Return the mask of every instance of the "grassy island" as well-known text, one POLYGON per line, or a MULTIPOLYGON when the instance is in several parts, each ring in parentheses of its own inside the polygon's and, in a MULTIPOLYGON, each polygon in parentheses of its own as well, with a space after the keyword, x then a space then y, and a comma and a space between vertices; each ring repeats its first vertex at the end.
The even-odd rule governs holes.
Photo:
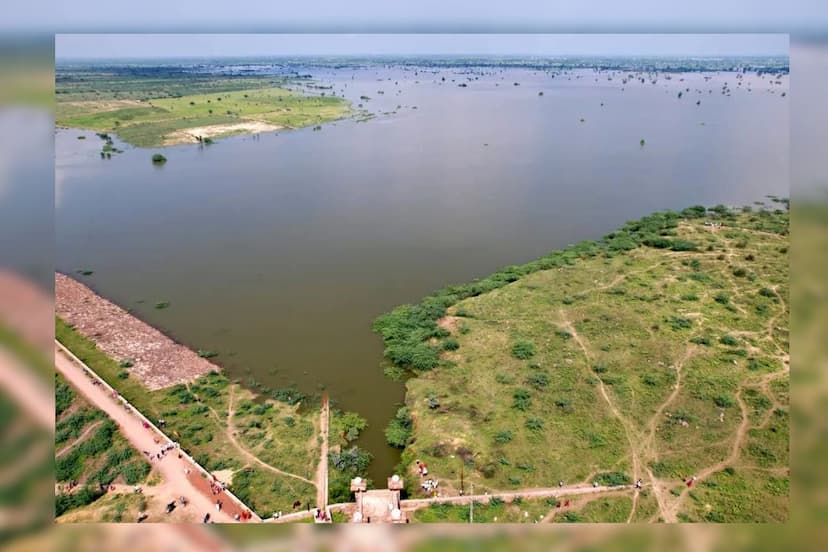
POLYGON ((260 78, 201 75, 167 67, 115 67, 82 66, 58 68, 56 80, 56 125, 86 129, 102 133, 114 133, 125 142, 137 147, 154 147, 188 143, 211 143, 214 138, 312 126, 343 118, 351 113, 350 103, 340 97, 307 91, 307 77, 260 78))

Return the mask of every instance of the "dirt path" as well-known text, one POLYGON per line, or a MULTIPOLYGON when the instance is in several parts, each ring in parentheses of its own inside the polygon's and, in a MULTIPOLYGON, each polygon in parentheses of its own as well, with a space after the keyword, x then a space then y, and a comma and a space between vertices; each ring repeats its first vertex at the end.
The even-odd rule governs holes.
MULTIPOLYGON (((742 418, 736 432, 730 454, 726 459, 705 468, 696 474, 696 484, 717 472, 722 470, 736 462, 740 455, 742 447, 750 425, 747 406, 741 395, 744 386, 741 384, 736 393, 736 398, 740 408, 742 418)), ((685 486, 680 496, 669 505, 666 515, 673 519, 677 517, 678 510, 686 497, 689 494, 690 488, 685 486)))
POLYGON ((621 486, 597 486, 579 484, 570 486, 547 488, 533 488, 479 495, 470 495, 401 500, 402 507, 407 510, 414 509, 436 503, 468 504, 473 501, 486 503, 492 498, 498 498, 509 501, 519 497, 524 499, 558 497, 567 497, 596 494, 616 493, 620 491, 633 489, 633 485, 621 486))
MULTIPOLYGON (((689 346, 682 359, 676 363, 676 383, 671 393, 658 407, 647 425, 646 438, 642 439, 636 438, 638 433, 626 417, 620 412, 611 399, 604 384, 599 377, 598 388, 600 393, 613 415, 622 425, 629 444, 633 470, 633 476, 634 482, 643 477, 642 468, 648 477, 662 517, 666 523, 677 522, 675 510, 679 501, 675 501, 672 508, 667 500, 665 484, 656 478, 650 469, 646 465, 646 459, 654 456, 654 441, 655 431, 659 417, 663 411, 676 397, 681 389, 682 366, 691 357, 695 349, 689 346)), ((579 346, 586 357, 587 362, 591 362, 591 353, 585 342, 571 323, 562 309, 560 315, 562 324, 579 346)), ((631 510, 626 522, 631 524, 636 512, 640 493, 639 489, 634 489, 633 493, 631 510)))
MULTIPOLYGON (((231 386, 228 402, 228 413, 226 423, 226 434, 232 445, 249 460, 268 470, 283 476, 290 477, 302 481, 311 485, 316 485, 313 481, 292 473, 281 470, 265 462, 249 450, 243 447, 241 443, 235 437, 237 430, 232 421, 234 413, 233 407, 234 397, 234 387, 231 386)), ((220 418, 217 412, 211 408, 210 410, 215 416, 220 418)))
MULTIPOLYGON (((610 410, 612 414, 621 424, 624 430, 630 449, 633 472, 633 480, 639 480, 641 473, 641 462, 639 456, 639 451, 636 445, 635 431, 629 421, 621 413, 611 399, 601 378, 598 378, 598 388, 600 393, 610 410)), ((588 364, 592 362, 592 356, 587 346, 572 324, 566 316, 562 308, 560 311, 561 323, 572 336, 581 349, 586 359, 588 364)), ((628 521, 632 519, 637 505, 638 493, 637 488, 634 492, 632 509, 628 521)))
POLYGON ((320 415, 320 429, 322 440, 320 454, 320 459, 315 478, 315 483, 317 490, 317 494, 316 501, 317 507, 323 510, 327 508, 328 492, 328 460, 329 438, 329 419, 330 413, 328 392, 324 391, 322 398, 322 403, 320 415))
MULTIPOLYGON (((78 365, 56 347, 55 352, 55 365, 58 371, 95 407, 107 414, 118 426, 121 433, 139 453, 146 451, 157 451, 161 445, 157 434, 150 429, 144 428, 139 418, 125 408, 123 404, 102 386, 93 384, 94 380, 87 375, 82 367, 78 365)), ((161 476, 168 491, 168 500, 174 500, 183 495, 190 501, 190 508, 196 511, 199 518, 208 512, 215 522, 234 522, 233 515, 241 511, 231 500, 224 500, 224 509, 217 511, 215 505, 215 497, 210 494, 208 482, 200 476, 190 462, 170 452, 161 459, 152 461, 152 466, 161 476), (198 480, 204 481, 202 485, 198 480)))
POLYGON ((78 437, 55 453, 55 457, 58 458, 70 450, 74 447, 82 442, 90 433, 101 425, 103 421, 99 420, 92 424, 81 433, 78 437))

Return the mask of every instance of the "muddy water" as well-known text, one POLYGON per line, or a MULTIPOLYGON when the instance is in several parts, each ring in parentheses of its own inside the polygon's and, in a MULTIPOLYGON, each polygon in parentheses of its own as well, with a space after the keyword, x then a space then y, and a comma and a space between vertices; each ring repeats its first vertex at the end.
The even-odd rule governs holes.
POLYGON ((220 352, 217 361, 242 382, 261 382, 273 388, 295 385, 309 393, 328 388, 335 406, 360 412, 371 424, 359 443, 376 456, 369 475, 381 481, 398 461, 398 454, 384 444, 383 428, 405 396, 403 386, 382 376, 382 342, 370 331, 371 320, 399 303, 412 302, 446 284, 482 276, 504 265, 523 262, 575 241, 598 237, 628 220, 656 210, 699 204, 745 204, 770 194, 788 196, 788 98, 780 95, 786 88, 752 76, 739 86, 733 74, 688 74, 641 85, 589 71, 557 76, 526 70, 405 70, 381 67, 308 71, 378 116, 367 122, 345 121, 311 129, 228 139, 208 147, 184 146, 165 148, 166 165, 157 168, 150 163, 151 151, 131 148, 107 161, 99 158, 101 143, 93 134, 61 129, 56 136, 56 222, 58 270, 94 269, 84 282, 188 346, 220 352), (154 302, 171 301, 168 310, 154 310, 154 302), (720 93, 727 81, 731 96, 720 93))

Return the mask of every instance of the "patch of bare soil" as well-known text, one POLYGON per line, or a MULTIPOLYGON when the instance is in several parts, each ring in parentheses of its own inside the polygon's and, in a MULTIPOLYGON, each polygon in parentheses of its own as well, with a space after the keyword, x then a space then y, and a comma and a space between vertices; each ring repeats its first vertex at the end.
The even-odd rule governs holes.
POLYGON ((55 273, 55 313, 66 322, 73 325, 78 332, 95 343, 104 353, 117 360, 131 359, 133 365, 129 370, 131 375, 153 390, 191 381, 212 371, 220 371, 219 367, 200 357, 193 351, 175 341, 109 301, 99 296, 86 286, 63 274, 55 273))
POLYGON ((234 134, 254 134, 279 130, 283 127, 266 122, 251 120, 233 124, 223 124, 189 128, 175 131, 165 136, 164 145, 171 145, 187 143, 198 143, 198 137, 209 138, 234 134))
POLYGON ((452 333, 456 333, 459 320, 461 320, 461 317, 453 316, 449 315, 441 318, 437 321, 437 325, 442 328, 452 333))

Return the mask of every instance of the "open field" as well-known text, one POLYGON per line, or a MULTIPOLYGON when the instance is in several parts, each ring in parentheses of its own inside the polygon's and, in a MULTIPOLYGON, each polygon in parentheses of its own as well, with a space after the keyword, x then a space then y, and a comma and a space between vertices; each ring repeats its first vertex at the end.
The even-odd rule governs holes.
POLYGON ((416 494, 415 458, 425 461, 444 492, 452 493, 473 483, 478 492, 549 486, 559 483, 628 484, 640 478, 648 487, 610 503, 591 507, 578 514, 591 521, 775 521, 787 519, 788 452, 788 215, 785 209, 734 212, 722 207, 711 210, 692 208, 679 213, 659 213, 634 222, 596 242, 584 242, 520 267, 509 267, 483 280, 441 290, 417 305, 400 307, 374 323, 386 342, 386 359, 408 373, 406 406, 388 428, 389 442, 404 447, 403 463, 412 496, 416 494), (689 488, 686 478, 697 477, 689 488))
POLYGON ((114 67, 115 75, 104 70, 79 73, 59 69, 56 84, 56 125, 94 130, 101 133, 114 133, 125 142, 138 147, 154 147, 185 143, 198 143, 220 137, 318 125, 345 117, 351 113, 349 103, 341 98, 324 94, 308 95, 296 86, 303 79, 275 78, 271 79, 214 77, 169 71, 144 69, 151 74, 128 74, 114 67))

